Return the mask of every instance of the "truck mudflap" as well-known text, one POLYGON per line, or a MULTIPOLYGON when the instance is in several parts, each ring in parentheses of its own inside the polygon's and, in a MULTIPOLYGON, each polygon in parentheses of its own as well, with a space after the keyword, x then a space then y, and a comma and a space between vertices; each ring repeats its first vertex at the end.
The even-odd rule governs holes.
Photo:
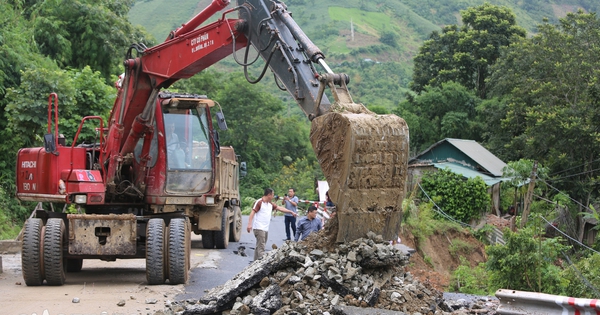
POLYGON ((329 184, 329 195, 337 207, 338 227, 337 242, 351 241, 366 236, 369 230, 381 235, 386 239, 396 240, 402 218, 402 202, 404 197, 409 153, 409 133, 407 124, 403 119, 395 115, 374 115, 361 104, 352 103, 347 105, 333 106, 330 113, 312 119, 310 139, 323 172, 329 184), (344 111, 349 108, 355 113, 344 111))
POLYGON ((70 255, 98 255, 102 256, 117 255, 121 256, 126 255, 136 255, 136 238, 137 234, 136 217, 134 214, 68 214, 67 217, 69 224, 69 243, 68 250, 70 255))

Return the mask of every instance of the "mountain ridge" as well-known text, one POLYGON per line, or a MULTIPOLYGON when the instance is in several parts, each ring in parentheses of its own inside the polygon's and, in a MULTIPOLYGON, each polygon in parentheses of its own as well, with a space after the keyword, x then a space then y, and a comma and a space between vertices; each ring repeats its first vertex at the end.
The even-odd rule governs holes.
MULTIPOLYGON (((536 26, 544 22, 557 23, 559 18, 570 12, 580 9, 587 11, 596 11, 600 6, 595 0, 530 0, 526 1, 510 0, 449 0, 445 1, 433 0, 423 0, 418 2, 410 0, 289 0, 284 2, 298 24, 307 35, 325 54, 327 62, 335 71, 349 73, 352 83, 349 87, 355 97, 355 101, 383 106, 389 111, 403 99, 412 78, 413 59, 418 53, 420 47, 433 31, 440 31, 444 25, 461 24, 461 10, 487 3, 509 7, 516 16, 518 24, 523 27, 531 34, 535 33, 536 26), (373 90, 373 81, 381 80, 379 72, 374 67, 382 68, 384 72, 393 74, 385 78, 391 84, 382 92, 373 90)), ((138 0, 130 10, 129 19, 134 24, 144 26, 160 43, 173 30, 185 23, 203 9, 210 4, 211 0, 179 0, 176 7, 168 0, 138 0)), ((227 72, 240 71, 230 56, 212 67, 227 72)), ((205 24, 222 17, 221 11, 210 18, 205 24)), ((236 12, 231 12, 226 18, 237 18, 236 12)), ((236 5, 233 0, 227 8, 232 8, 236 5)), ((276 89, 267 85, 267 89, 276 89)))

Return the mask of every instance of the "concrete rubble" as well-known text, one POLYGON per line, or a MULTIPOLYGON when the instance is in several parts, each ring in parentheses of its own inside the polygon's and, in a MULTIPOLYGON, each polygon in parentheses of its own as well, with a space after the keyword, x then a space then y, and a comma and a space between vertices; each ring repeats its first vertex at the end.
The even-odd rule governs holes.
POLYGON ((169 303, 163 314, 229 314, 234 315, 261 314, 412 314, 458 314, 459 310, 465 314, 495 314, 484 312, 485 307, 478 306, 471 310, 473 304, 443 300, 443 294, 426 284, 421 283, 409 273, 404 272, 403 266, 408 265, 409 256, 397 247, 384 240, 381 236, 369 233, 368 237, 359 239, 349 243, 330 245, 316 242, 316 233, 307 241, 298 243, 287 242, 277 250, 272 251, 262 259, 253 263, 223 285, 211 290, 197 300, 188 300, 169 303))

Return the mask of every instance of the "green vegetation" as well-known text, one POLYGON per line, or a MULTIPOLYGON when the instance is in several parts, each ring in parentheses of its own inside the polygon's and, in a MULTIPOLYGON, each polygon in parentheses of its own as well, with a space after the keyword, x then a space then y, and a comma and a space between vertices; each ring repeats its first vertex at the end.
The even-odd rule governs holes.
POLYGON ((461 256, 460 258, 461 264, 452 274, 449 286, 449 290, 453 292, 458 292, 467 294, 484 295, 489 295, 494 293, 488 291, 488 275, 485 267, 485 263, 479 263, 474 269, 465 258, 461 256))
POLYGON ((390 16, 382 12, 367 12, 363 11, 359 8, 346 8, 330 6, 328 11, 329 13, 329 17, 333 20, 343 21, 349 23, 352 21, 355 25, 355 31, 369 34, 373 36, 378 37, 381 31, 393 25, 390 16))
POLYGON ((568 296, 595 299, 599 296, 598 288, 600 288, 600 267, 600 254, 595 252, 573 264, 568 260, 561 273, 562 278, 567 279, 568 283, 564 289, 563 294, 568 296))
POLYGON ((449 247, 449 251, 452 256, 457 257, 457 258, 470 253, 475 247, 473 244, 464 241, 460 239, 452 239, 449 247))
POLYGON ((566 285, 566 279, 561 277, 560 268, 555 264, 561 252, 567 250, 568 246, 562 245, 559 239, 552 238, 546 239, 541 239, 540 230, 533 227, 521 229, 518 233, 514 233, 507 229, 503 233, 507 245, 494 245, 487 248, 488 260, 486 264, 488 272, 489 288, 507 288, 526 291, 543 292, 551 294, 561 294, 566 285))
POLYGON ((434 203, 440 208, 435 215, 436 218, 445 218, 449 216, 454 220, 465 223, 469 222, 473 219, 478 218, 486 210, 490 203, 490 199, 485 182, 480 177, 465 179, 461 175, 453 173, 447 169, 437 171, 424 174, 421 184, 425 192, 422 196, 423 201, 429 203, 434 203))

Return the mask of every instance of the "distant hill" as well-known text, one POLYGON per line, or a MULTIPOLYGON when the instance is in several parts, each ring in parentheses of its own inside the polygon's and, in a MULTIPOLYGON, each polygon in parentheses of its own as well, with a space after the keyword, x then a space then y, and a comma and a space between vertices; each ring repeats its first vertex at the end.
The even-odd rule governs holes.
MULTIPOLYGON (((424 40, 433 32, 448 24, 461 24, 460 11, 472 6, 480 5, 485 2, 510 7, 517 17, 517 22, 531 33, 535 32, 536 26, 546 19, 551 22, 556 22, 567 13, 582 9, 586 11, 597 11, 600 7, 600 0, 566 0, 562 1, 544 0, 398 0, 289 0, 284 2, 296 21, 304 31, 326 55, 327 61, 336 71, 350 73, 352 82, 363 82, 363 86, 352 84, 353 95, 358 96, 358 101, 366 103, 376 103, 387 108, 393 107, 403 96, 411 79, 412 60, 424 40), (386 97, 368 96, 373 87, 364 83, 375 80, 371 75, 377 75, 377 71, 362 69, 371 62, 394 73, 392 77, 386 78, 393 83, 385 89, 394 91, 395 95, 386 97)), ((179 0, 175 2, 166 0, 137 0, 131 10, 129 16, 132 23, 143 26, 161 43, 171 31, 187 21, 209 4, 212 0, 179 0)), ((220 69, 228 69, 231 62, 225 61, 217 66, 220 69)), ((211 21, 221 17, 221 14, 216 14, 211 21)), ((235 18, 237 14, 231 12, 231 18, 235 18)))

